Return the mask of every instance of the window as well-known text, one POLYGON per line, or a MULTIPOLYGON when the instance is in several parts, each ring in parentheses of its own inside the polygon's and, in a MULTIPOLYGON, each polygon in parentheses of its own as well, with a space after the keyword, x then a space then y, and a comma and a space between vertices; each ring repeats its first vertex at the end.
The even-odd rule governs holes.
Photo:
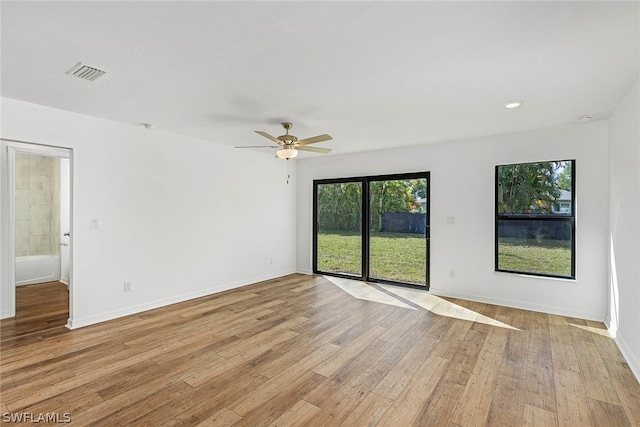
POLYGON ((496 222, 495 227, 495 271, 501 271, 552 277, 575 278, 575 160, 570 160, 502 165, 496 166, 495 199, 496 222))

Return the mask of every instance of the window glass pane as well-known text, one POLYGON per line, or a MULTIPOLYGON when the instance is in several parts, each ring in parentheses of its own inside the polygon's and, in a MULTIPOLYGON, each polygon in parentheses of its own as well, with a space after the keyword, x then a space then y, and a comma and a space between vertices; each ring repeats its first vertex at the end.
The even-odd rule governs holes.
POLYGON ((322 272, 348 274, 360 277, 362 273, 362 226, 361 222, 362 212, 362 184, 358 182, 348 182, 344 183, 319 184, 317 188, 317 219, 318 223, 317 244, 317 269, 322 272))
POLYGON ((537 214, 542 215, 572 215, 572 161, 553 161, 545 162, 505 165, 497 166, 497 207, 499 215, 537 214))
POLYGON ((369 238, 370 254, 369 274, 371 278, 415 284, 426 285, 427 273, 426 269, 427 193, 427 178, 371 181, 369 186, 370 214, 370 234, 369 238))
POLYGON ((572 225, 571 220, 511 220, 498 220, 498 269, 511 271, 571 277, 572 273, 571 247, 572 237, 572 225))

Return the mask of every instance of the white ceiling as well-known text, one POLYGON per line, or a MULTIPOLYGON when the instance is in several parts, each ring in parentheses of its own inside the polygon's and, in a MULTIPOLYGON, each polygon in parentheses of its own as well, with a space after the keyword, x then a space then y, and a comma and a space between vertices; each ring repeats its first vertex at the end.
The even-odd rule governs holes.
POLYGON ((259 129, 276 136, 282 134, 281 121, 293 121, 292 133, 302 138, 329 132, 335 140, 317 145, 342 153, 429 143, 534 129, 577 122, 575 117, 586 114, 605 120, 638 78, 640 61, 639 2, 177 2, 19 2, 1 1, 2 61, 2 96, 128 123, 152 122, 158 129, 230 145, 252 145, 270 142, 252 132, 259 129), (109 75, 91 84, 64 74, 79 61, 108 70, 109 75), (524 99, 524 107, 507 111, 502 104, 513 99, 524 99))

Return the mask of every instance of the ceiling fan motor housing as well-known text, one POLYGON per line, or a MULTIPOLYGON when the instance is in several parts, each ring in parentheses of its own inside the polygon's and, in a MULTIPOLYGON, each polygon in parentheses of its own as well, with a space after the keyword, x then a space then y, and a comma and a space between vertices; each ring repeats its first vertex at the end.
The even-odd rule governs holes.
POLYGON ((291 122, 283 122, 282 125, 283 127, 286 131, 285 135, 278 136, 277 139, 281 141, 286 145, 291 145, 297 141, 298 139, 297 137, 293 135, 289 135, 289 129, 291 129, 293 125, 291 122))
POLYGON ((286 135, 282 135, 277 137, 277 139, 281 141, 285 144, 287 145, 291 145, 295 143, 298 140, 296 136, 287 134, 286 135))

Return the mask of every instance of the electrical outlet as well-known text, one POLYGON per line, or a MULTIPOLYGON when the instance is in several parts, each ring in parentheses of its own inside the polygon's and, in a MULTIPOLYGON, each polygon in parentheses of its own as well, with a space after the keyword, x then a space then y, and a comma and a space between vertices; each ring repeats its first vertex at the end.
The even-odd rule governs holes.
POLYGON ((274 261, 272 256, 271 258, 270 256, 269 261, 270 259, 270 264, 273 264, 274 261))
POLYGON ((132 286, 131 282, 124 282, 124 292, 132 292, 132 286))
POLYGON ((450 269, 449 273, 449 277, 452 279, 455 278, 455 271, 454 269, 450 269))

